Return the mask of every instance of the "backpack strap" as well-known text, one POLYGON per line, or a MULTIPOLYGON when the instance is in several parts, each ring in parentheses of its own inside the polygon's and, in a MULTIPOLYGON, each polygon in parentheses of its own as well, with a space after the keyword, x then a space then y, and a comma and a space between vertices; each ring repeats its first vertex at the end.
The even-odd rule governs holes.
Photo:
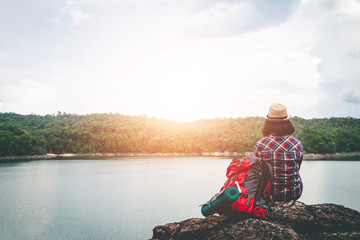
POLYGON ((242 169, 242 170, 235 173, 229 176, 227 183, 225 187, 225 188, 228 187, 229 183, 231 179, 232 177, 233 179, 232 181, 231 184, 235 181, 236 178, 233 177, 235 177, 239 174, 248 170, 252 168, 251 167, 254 165, 250 165, 249 167, 242 169))
POLYGON ((273 204, 274 201, 273 194, 269 188, 272 185, 273 181, 273 171, 271 165, 266 162, 267 161, 261 160, 261 182, 258 186, 257 193, 255 199, 256 202, 259 201, 259 200, 263 194, 267 191, 270 193, 270 200, 273 204))

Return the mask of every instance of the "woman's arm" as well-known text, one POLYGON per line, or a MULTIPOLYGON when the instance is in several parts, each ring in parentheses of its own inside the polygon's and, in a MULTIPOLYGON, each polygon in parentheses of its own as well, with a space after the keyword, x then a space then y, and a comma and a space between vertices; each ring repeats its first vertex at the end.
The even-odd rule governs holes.
POLYGON ((255 157, 260 157, 260 151, 261 153, 260 147, 260 143, 259 145, 260 141, 259 139, 255 145, 254 149, 254 153, 255 157))

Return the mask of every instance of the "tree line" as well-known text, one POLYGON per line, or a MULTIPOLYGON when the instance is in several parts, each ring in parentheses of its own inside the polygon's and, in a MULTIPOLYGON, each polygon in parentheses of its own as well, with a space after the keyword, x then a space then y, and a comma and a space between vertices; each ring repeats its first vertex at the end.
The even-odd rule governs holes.
MULTIPOLYGON (((50 153, 189 153, 216 152, 245 152, 252 151, 257 140, 262 137, 261 129, 265 119, 261 117, 203 119, 192 122, 178 122, 143 116, 132 116, 117 114, 92 114, 86 115, 68 114, 59 112, 56 114, 43 116, 34 114, 26 115, 11 113, 0 113, 0 156, 19 155, 32 155, 50 153)), ((297 131, 293 134, 303 143, 304 149, 307 153, 320 153, 351 152, 360 151, 360 119, 352 118, 338 118, 306 119, 293 116, 292 121, 297 131)))

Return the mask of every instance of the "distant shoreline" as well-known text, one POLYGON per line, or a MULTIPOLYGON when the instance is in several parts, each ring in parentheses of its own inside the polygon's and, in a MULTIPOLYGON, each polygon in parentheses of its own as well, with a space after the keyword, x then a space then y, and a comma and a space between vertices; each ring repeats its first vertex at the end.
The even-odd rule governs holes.
MULTIPOLYGON (((222 157, 235 158, 248 157, 253 156, 253 152, 247 152, 243 153, 237 152, 232 153, 228 152, 207 152, 205 153, 95 153, 75 154, 71 153, 61 154, 54 154, 50 153, 43 155, 36 155, 14 156, 10 156, 0 157, 0 161, 15 160, 23 160, 58 159, 83 158, 88 159, 102 158, 125 157, 196 157, 222 157)), ((303 159, 306 160, 333 160, 337 159, 344 160, 358 160, 354 158, 359 158, 360 161, 360 152, 352 152, 350 153, 341 153, 321 154, 305 153, 303 159)))

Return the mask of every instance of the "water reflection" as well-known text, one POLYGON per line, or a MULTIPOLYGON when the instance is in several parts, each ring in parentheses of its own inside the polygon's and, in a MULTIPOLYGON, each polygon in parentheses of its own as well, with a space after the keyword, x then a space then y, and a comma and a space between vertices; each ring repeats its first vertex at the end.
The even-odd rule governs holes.
POLYGON ((39 161, 40 162, 29 162, 25 164, 17 164, 15 168, 8 164, 0 168, 1 188, 2 197, 0 198, 1 212, 1 234, 4 239, 35 239, 45 231, 46 225, 50 222, 54 212, 55 194, 55 187, 57 180, 57 174, 58 168, 53 166, 51 168, 48 163, 39 161))
POLYGON ((326 166, 326 162, 322 161, 304 161, 300 169, 300 173, 303 183, 304 188, 303 193, 299 201, 309 204, 323 203, 326 199, 325 192, 326 190, 325 185, 326 183, 324 167, 326 166))

